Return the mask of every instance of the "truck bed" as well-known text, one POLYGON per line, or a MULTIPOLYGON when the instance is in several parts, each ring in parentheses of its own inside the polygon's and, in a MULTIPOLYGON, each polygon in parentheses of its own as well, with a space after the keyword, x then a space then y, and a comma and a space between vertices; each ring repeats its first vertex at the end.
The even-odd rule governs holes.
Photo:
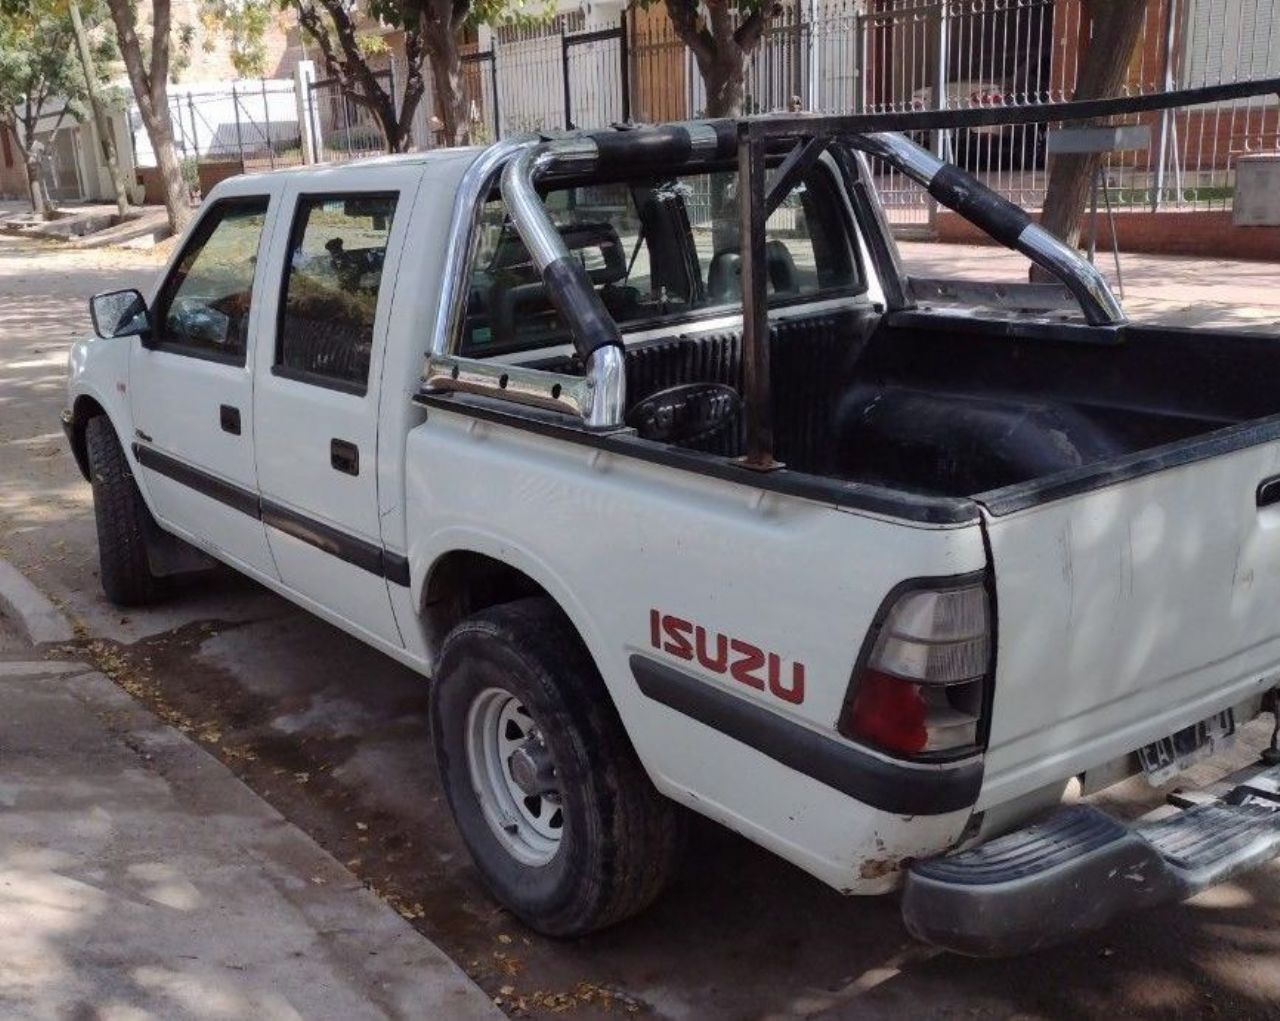
MULTIPOLYGON (((864 308, 782 320, 771 331, 776 456, 791 470, 849 482, 870 483, 922 496, 979 497, 990 507, 1022 505, 1054 490, 1038 483, 1069 476, 1075 489, 1114 475, 1116 463, 1141 452, 1153 452, 1145 467, 1187 459, 1184 442, 1280 413, 1280 389, 1270 385, 1280 354, 1274 340, 1256 335, 1129 326, 1115 343, 1021 336, 956 316, 907 312, 884 318, 864 308)), ((689 383, 718 383, 742 389, 741 331, 727 330, 648 341, 627 349, 628 400, 632 404, 666 388, 689 383)), ((730 458, 742 453, 741 429, 710 442, 675 443, 730 458)), ((576 371, 570 359, 539 363, 559 371, 576 371)))

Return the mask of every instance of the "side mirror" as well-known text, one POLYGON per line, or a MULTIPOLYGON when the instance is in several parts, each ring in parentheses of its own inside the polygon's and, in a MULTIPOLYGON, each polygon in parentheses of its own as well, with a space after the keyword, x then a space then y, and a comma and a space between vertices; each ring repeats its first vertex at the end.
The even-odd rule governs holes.
POLYGON ((98 337, 105 339, 130 336, 146 336, 150 331, 150 317, 145 300, 140 292, 134 288, 97 294, 90 299, 90 312, 95 332, 98 337))

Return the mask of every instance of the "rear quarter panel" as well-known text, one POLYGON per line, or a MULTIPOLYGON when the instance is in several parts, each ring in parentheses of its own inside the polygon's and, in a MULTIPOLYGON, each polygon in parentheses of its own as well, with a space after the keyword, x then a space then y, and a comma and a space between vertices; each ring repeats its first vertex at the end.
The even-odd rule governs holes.
POLYGON ((650 613, 654 608, 805 664, 805 699, 796 705, 669 656, 664 661, 805 726, 832 736, 859 649, 879 604, 894 585, 909 577, 966 573, 984 568, 985 554, 979 525, 923 528, 681 471, 433 408, 428 421, 409 434, 407 463, 408 517, 414 598, 421 604, 423 582, 437 558, 456 548, 481 552, 519 568, 543 586, 569 614, 593 655, 635 746, 651 777, 664 792, 762 843, 839 888, 871 893, 892 883, 892 875, 867 863, 937 851, 959 836, 969 811, 905 820, 870 808, 640 693, 629 667, 633 652, 663 658, 650 642, 650 613))

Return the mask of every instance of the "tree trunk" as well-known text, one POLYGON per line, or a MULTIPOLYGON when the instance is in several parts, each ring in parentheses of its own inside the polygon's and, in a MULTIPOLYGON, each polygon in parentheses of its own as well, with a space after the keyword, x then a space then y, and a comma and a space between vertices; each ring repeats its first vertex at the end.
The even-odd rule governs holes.
POLYGON ((181 164, 174 145, 172 121, 167 104, 157 110, 150 110, 140 103, 140 112, 156 157, 166 209, 171 229, 176 234, 184 230, 194 214, 190 200, 190 189, 182 173, 181 164))
POLYGON ((384 142, 387 152, 392 154, 406 152, 412 140, 410 132, 406 130, 404 120, 396 116, 394 96, 385 93, 366 102, 378 123, 384 136, 384 142))
MULTIPOLYGON (((1079 100, 1111 97, 1117 94, 1126 81, 1129 64, 1142 28, 1147 0, 1087 0, 1086 12, 1090 16, 1081 29, 1083 34, 1088 24, 1092 26, 1091 36, 1086 42, 1073 99, 1079 100)), ((1046 197, 1040 221, 1045 228, 1073 247, 1079 246, 1082 218, 1091 190, 1092 181, 1102 161, 1101 154, 1063 154, 1051 157, 1046 197)))
POLYGON ((727 0, 665 0, 667 12, 676 35, 694 55, 706 92, 705 116, 709 118, 735 118, 742 115, 744 99, 744 75, 746 59, 758 44, 769 22, 782 8, 773 0, 763 0, 757 8, 745 17, 740 16, 740 9, 727 0))
POLYGON ((419 140, 414 137, 413 126, 416 112, 425 90, 422 67, 424 54, 421 26, 416 30, 405 31, 406 75, 401 100, 399 116, 406 149, 412 148, 415 143, 421 142, 429 147, 430 139, 419 140))
POLYGON ((174 146, 172 122, 168 108, 167 79, 169 67, 170 0, 151 0, 154 26, 149 66, 145 62, 135 23, 134 0, 107 0, 116 29, 119 47, 139 111, 156 156, 170 229, 176 234, 184 229, 193 216, 188 190, 174 146))
POLYGON ((706 95, 705 117, 710 118, 735 118, 741 116, 744 96, 744 54, 734 46, 731 51, 718 54, 704 66, 699 61, 699 68, 703 78, 706 95))
POLYGON ((440 26, 437 20, 429 13, 424 20, 423 41, 429 58, 435 103, 442 126, 441 132, 446 146, 457 146, 470 144, 470 124, 463 89, 461 55, 456 35, 452 28, 440 26))
POLYGON ((54 210, 48 196, 41 172, 41 161, 38 145, 34 145, 26 151, 24 160, 28 181, 29 195, 34 214, 44 220, 52 219, 54 210))
POLYGON ((128 188, 119 164, 111 123, 102 101, 88 37, 84 27, 78 3, 72 0, 69 7, 80 63, 85 77, 86 91, 92 111, 95 124, 114 189, 118 212, 121 217, 127 214, 129 205, 128 188))

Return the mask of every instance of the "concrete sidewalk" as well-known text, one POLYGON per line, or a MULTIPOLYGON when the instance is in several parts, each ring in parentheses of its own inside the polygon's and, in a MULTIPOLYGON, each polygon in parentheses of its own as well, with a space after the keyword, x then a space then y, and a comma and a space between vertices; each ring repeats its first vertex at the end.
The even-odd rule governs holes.
POLYGON ((106 677, 77 662, 42 659, 0 617, 0 1017, 7 1019, 299 1019, 497 1019, 504 1016, 461 970, 311 840, 243 785, 216 760, 145 710, 106 677))
MULTIPOLYGON (((1275 262, 1259 262, 1198 257, 1121 253, 1120 259, 1125 291, 1123 306, 1133 320, 1171 326, 1200 327, 1280 334, 1280 251, 1275 262)), ((1025 256, 1002 247, 899 241, 905 271, 912 276, 1003 282, 1026 282, 1029 264, 1025 256)), ((1112 253, 1099 251, 1096 264, 1114 288, 1117 282, 1112 253)))

